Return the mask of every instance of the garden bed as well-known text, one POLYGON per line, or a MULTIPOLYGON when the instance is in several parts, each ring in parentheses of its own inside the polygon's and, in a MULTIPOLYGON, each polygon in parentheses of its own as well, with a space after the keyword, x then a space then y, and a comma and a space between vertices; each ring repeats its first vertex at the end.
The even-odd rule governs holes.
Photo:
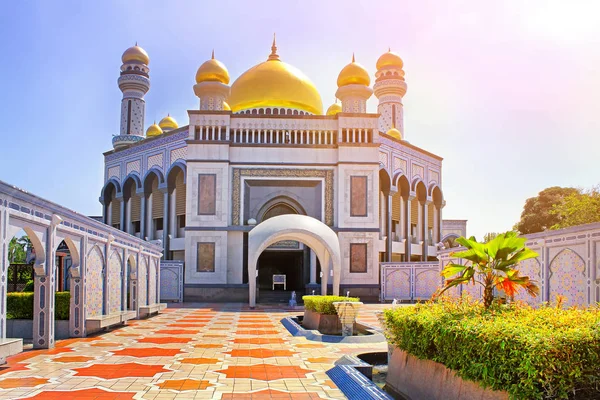
POLYGON ((486 311, 481 304, 466 300, 454 301, 445 300, 439 302, 385 310, 385 325, 389 343, 395 348, 390 363, 387 383, 400 393, 413 397, 407 390, 414 388, 428 398, 437 398, 435 393, 446 382, 444 394, 454 393, 455 382, 448 378, 448 374, 464 380, 477 382, 478 386, 497 391, 494 395, 509 397, 513 399, 598 399, 600 379, 600 308, 563 310, 559 308, 547 307, 536 309, 521 305, 502 306, 496 305, 486 311), (424 366, 423 373, 409 373, 408 367, 411 371, 424 366), (422 360, 429 365, 422 365, 417 362, 422 360))
MULTIPOLYGON (((303 296, 305 311, 302 324, 305 329, 318 331, 322 334, 331 335, 340 335, 342 331, 342 326, 333 303, 342 301, 355 302, 359 302, 359 298, 355 298, 338 296, 303 296)), ((356 330, 356 323, 354 327, 356 330)))

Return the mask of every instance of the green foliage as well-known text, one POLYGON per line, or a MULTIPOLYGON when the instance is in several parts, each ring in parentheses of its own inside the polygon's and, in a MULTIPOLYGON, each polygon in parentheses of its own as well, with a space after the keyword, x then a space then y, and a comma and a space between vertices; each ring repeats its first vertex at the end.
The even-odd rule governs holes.
POLYGON ((551 227, 551 229, 560 229, 572 226, 580 225, 589 223, 600 222, 600 185, 587 191, 583 191, 571 194, 565 197, 559 204, 555 204, 550 213, 558 217, 558 222, 551 227))
POLYGON ((332 296, 316 296, 308 295, 302 297, 304 303, 305 309, 316 312, 329 315, 337 315, 334 305, 333 307, 333 302, 347 301, 350 302, 358 302, 361 300, 356 297, 332 296))
POLYGON ((519 232, 523 234, 542 232, 559 223, 561 218, 559 215, 550 213, 555 205, 560 204, 565 197, 580 192, 574 188, 550 187, 542 191, 535 197, 527 199, 519 222, 515 225, 515 229, 519 232))
POLYGON ((519 288, 523 288, 531 295, 535 297, 539 292, 539 288, 526 276, 521 276, 514 267, 521 261, 537 257, 538 253, 525 247, 526 238, 519 238, 516 232, 510 231, 503 234, 499 234, 487 243, 478 243, 474 237, 467 239, 463 237, 458 238, 456 242, 467 248, 466 250, 450 253, 451 257, 461 258, 465 260, 464 264, 448 263, 442 271, 442 275, 446 278, 444 287, 440 294, 452 287, 466 283, 481 284, 484 289, 484 308, 489 308, 493 301, 493 289, 497 288, 504 291, 507 296, 514 296, 519 288))
POLYGON ((564 310, 546 306, 536 309, 517 303, 508 306, 496 305, 487 311, 481 304, 462 299, 454 302, 447 300, 385 310, 385 331, 391 344, 419 358, 436 361, 457 372, 462 378, 479 382, 483 386, 507 391, 512 399, 537 399, 600 398, 600 329, 600 307, 564 310))
POLYGON ((22 291, 23 292, 34 292, 34 282, 33 280, 29 280, 25 285, 22 291))
POLYGON ((10 240, 9 245, 9 251, 8 258, 10 264, 22 264, 26 263, 26 247, 30 242, 28 236, 22 237, 14 237, 10 240))
MULTIPOLYGON (((7 294, 7 319, 33 319, 34 292, 12 292, 7 294)), ((60 320, 68 320, 70 312, 70 292, 55 292, 55 319, 60 320)))
POLYGON ((70 312, 70 292, 56 292, 55 297, 55 319, 60 320, 68 320, 70 312))
POLYGON ((33 319, 34 292, 12 292, 7 294, 7 319, 33 319))

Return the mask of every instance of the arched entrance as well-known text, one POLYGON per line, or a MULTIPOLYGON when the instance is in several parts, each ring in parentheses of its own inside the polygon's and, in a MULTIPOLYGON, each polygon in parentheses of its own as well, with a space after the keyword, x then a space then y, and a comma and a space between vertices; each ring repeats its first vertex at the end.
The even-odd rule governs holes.
POLYGON ((272 217, 256 226, 248 235, 248 266, 249 302, 251 307, 256 306, 256 282, 257 262, 260 255, 267 247, 279 241, 292 240, 300 242, 311 248, 316 254, 322 267, 323 275, 321 282, 321 293, 326 294, 330 271, 329 266, 331 261, 333 268, 333 294, 338 296, 341 271, 341 258, 339 241, 335 232, 321 221, 305 215, 287 214, 272 217))

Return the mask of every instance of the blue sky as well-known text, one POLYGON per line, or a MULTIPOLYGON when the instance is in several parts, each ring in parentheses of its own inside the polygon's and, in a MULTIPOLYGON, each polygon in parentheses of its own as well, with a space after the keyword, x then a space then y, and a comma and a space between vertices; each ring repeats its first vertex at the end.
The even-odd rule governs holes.
MULTIPOLYGON (((334 99, 337 75, 355 51, 357 59, 374 75, 376 58, 390 46, 404 58, 408 92, 405 98, 405 139, 443 157, 443 188, 447 203, 443 218, 469 219, 469 232, 480 237, 486 232, 508 230, 518 219, 525 200, 550 185, 590 187, 600 182, 600 119, 598 115, 600 84, 600 24, 596 24, 600 3, 592 1, 507 1, 503 2, 457 1, 451 5, 434 1, 219 1, 128 1, 15 1, 4 3, 0 18, 2 94, 0 100, 2 127, 2 156, 0 160, 0 179, 85 214, 100 215, 99 195, 103 177, 103 152, 111 149, 111 135, 118 133, 121 93, 116 85, 122 52, 137 41, 149 52, 152 88, 146 97, 146 126, 170 113, 183 125, 187 123, 187 110, 199 106, 192 89, 196 69, 215 48, 216 57, 227 66, 233 79, 268 56, 273 32, 277 32, 278 50, 283 60, 301 69, 318 86, 326 108, 334 99)), ((373 113, 377 108, 374 96, 368 105, 373 113)))

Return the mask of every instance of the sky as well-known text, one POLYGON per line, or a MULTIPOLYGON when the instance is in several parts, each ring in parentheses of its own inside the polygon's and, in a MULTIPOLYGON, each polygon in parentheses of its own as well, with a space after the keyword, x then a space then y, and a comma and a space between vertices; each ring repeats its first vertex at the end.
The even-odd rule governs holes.
MULTIPOLYGON (((325 108, 333 102, 338 72, 351 60, 352 52, 374 77, 376 59, 390 47, 403 58, 408 91, 404 98, 405 138, 413 144, 443 157, 442 188, 447 204, 443 211, 444 219, 467 219, 469 236, 508 230, 518 221, 526 199, 551 186, 589 187, 600 183, 600 67, 600 1, 509 0, 501 1, 319 1, 139 1, 12 1, 3 3, 0 18, 1 136, 0 179, 87 215, 101 215, 99 196, 103 181, 103 152, 112 149, 111 140, 119 131, 121 93, 117 85, 121 53, 137 41, 150 55, 151 90, 146 96, 146 126, 170 113, 181 125, 187 124, 187 110, 199 108, 192 88, 197 68, 210 57, 211 51, 226 65, 233 80, 250 67, 267 59, 273 35, 276 31, 279 56, 308 75, 320 91, 325 108)), ((373 95, 368 104, 368 112, 376 112, 377 100, 373 95)))

